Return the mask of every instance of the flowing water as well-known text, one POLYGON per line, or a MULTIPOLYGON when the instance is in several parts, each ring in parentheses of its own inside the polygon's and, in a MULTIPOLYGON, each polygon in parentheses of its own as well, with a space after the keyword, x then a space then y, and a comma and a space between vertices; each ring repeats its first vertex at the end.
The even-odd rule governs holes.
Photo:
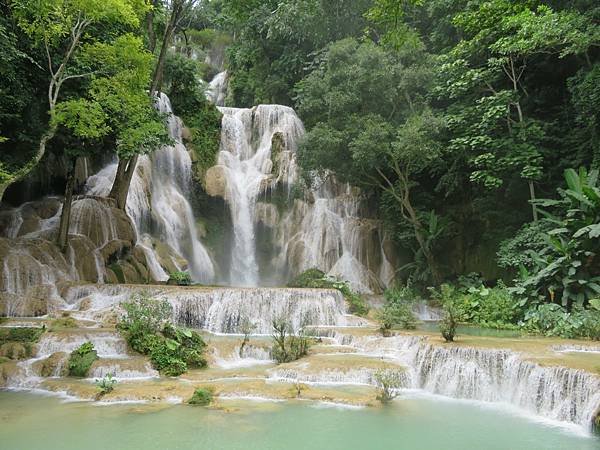
MULTIPOLYGON (((156 102, 158 110, 167 116, 168 127, 170 136, 173 140, 173 145, 165 146, 139 158, 128 197, 127 210, 136 227, 138 239, 148 241, 152 238, 165 243, 188 261, 190 273, 196 281, 209 282, 214 279, 214 266, 206 249, 199 239, 195 216, 190 202, 192 177, 192 165, 190 156, 182 141, 182 121, 172 113, 170 101, 166 95, 161 94, 156 102)), ((88 194, 106 196, 110 191, 115 176, 117 165, 113 162, 88 180, 88 194)), ((157 281, 164 281, 168 276, 156 264, 156 255, 150 257, 150 267, 157 281)), ((144 253, 154 253, 151 245, 145 245, 144 253)))
POLYGON ((444 449, 449 450, 479 449, 494 450, 590 450, 598 448, 598 439, 578 435, 555 427, 477 405, 406 396, 385 408, 365 409, 341 409, 328 404, 316 405, 301 404, 222 402, 233 410, 208 409, 181 405, 159 408, 143 405, 117 405, 105 407, 82 403, 60 403, 58 399, 11 393, 0 393, 0 441, 3 449, 52 450, 97 450, 110 448, 133 450, 175 449, 188 450, 201 449, 256 450, 303 449, 356 450, 389 448, 412 450, 444 449))

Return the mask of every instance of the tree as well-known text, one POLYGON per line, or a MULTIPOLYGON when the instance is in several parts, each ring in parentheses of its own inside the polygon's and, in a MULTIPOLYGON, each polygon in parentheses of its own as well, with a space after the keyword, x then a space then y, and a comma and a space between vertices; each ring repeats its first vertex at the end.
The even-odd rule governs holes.
POLYGON ((91 76, 91 72, 74 64, 74 59, 85 43, 95 37, 93 27, 97 25, 118 25, 126 27, 135 27, 139 25, 139 16, 145 9, 145 4, 131 0, 108 0, 100 3, 93 0, 80 0, 73 2, 62 0, 13 0, 10 5, 20 28, 33 40, 35 46, 45 53, 45 65, 48 71, 47 95, 49 120, 47 128, 39 140, 37 151, 31 160, 9 176, 0 185, 0 199, 8 186, 26 176, 39 162, 45 154, 47 145, 54 137, 57 129, 56 108, 60 101, 61 90, 67 81, 91 76))
POLYGON ((309 129, 299 151, 299 160, 307 174, 318 172, 322 177, 332 171, 339 180, 383 193, 394 201, 402 218, 411 228, 418 252, 424 256, 434 281, 440 281, 441 275, 433 251, 434 239, 424 221, 424 213, 413 204, 412 193, 418 182, 418 176, 428 171, 442 153, 437 137, 445 125, 428 107, 424 95, 431 78, 431 72, 426 69, 427 55, 414 52, 412 47, 406 48, 407 52, 393 55, 372 43, 361 44, 348 38, 331 45, 322 57, 318 68, 297 84, 297 108, 309 129))
MULTIPOLYGON (((152 77, 149 86, 149 96, 153 99, 158 91, 163 75, 164 64, 167 54, 167 50, 170 44, 175 31, 179 25, 185 12, 189 12, 197 0, 173 0, 170 4, 170 15, 164 33, 158 58, 155 64, 152 77)), ((115 199, 120 209, 125 209, 130 185, 137 165, 137 161, 140 153, 145 153, 144 149, 142 152, 132 152, 120 153, 115 179, 109 195, 110 197, 115 199)), ((134 140, 129 144, 134 144, 142 138, 142 133, 135 133, 134 140)), ((150 45, 154 48, 154 41, 151 40, 150 45)))
POLYGON ((73 186, 73 170, 76 158, 89 155, 98 149, 92 143, 110 134, 114 140, 117 154, 122 157, 148 152, 169 141, 164 123, 145 92, 149 80, 152 67, 152 55, 144 49, 141 39, 129 34, 125 34, 115 39, 113 43, 98 43, 86 46, 82 49, 78 58, 78 63, 95 69, 88 87, 86 98, 69 99, 58 104, 54 117, 54 127, 63 126, 75 139, 68 143, 65 152, 71 162, 58 236, 58 245, 64 252, 67 242, 73 186))
MULTIPOLYGON (((530 2, 502 0, 474 2, 454 17, 454 23, 463 33, 463 38, 441 61, 438 92, 450 99, 471 98, 470 104, 453 112, 449 117, 454 135, 450 143, 452 150, 470 152, 474 169, 470 179, 491 188, 498 188, 506 177, 516 172, 528 183, 530 200, 535 200, 535 182, 542 176, 543 164, 541 145, 544 135, 544 126, 540 121, 527 117, 523 104, 528 96, 525 80, 535 58, 541 55, 554 55, 561 59, 570 55, 587 54, 590 48, 600 44, 598 27, 581 14, 571 11, 555 11, 547 6, 532 7, 530 2)), ((536 208, 532 201, 533 221, 539 220, 536 208)))

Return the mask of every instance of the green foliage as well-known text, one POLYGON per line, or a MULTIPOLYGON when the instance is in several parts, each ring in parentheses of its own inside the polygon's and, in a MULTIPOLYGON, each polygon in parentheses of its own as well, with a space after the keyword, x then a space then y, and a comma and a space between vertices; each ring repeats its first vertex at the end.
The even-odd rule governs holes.
POLYGON ((98 396, 101 397, 113 391, 117 381, 112 374, 109 373, 101 379, 95 381, 96 386, 100 390, 98 396))
POLYGON ((597 252, 597 243, 600 236, 600 186, 598 182, 598 171, 587 172, 584 168, 577 172, 571 168, 565 171, 566 188, 558 190, 559 200, 540 200, 535 203, 549 210, 543 212, 549 230, 542 233, 546 244, 541 248, 528 248, 527 252, 535 262, 531 269, 521 266, 521 278, 513 291, 519 295, 525 295, 535 302, 542 300, 559 302, 569 309, 574 303, 585 307, 589 300, 600 294, 600 257, 597 252))
POLYGON ((28 343, 32 344, 37 342, 45 330, 45 328, 35 327, 2 327, 0 330, 0 345, 1 345, 7 342, 15 342, 28 343))
POLYGON ((192 281, 191 279, 191 275, 187 272, 177 271, 178 272, 173 272, 169 274, 169 280, 168 278, 167 284, 173 284, 177 285, 184 286, 190 285, 192 281))
POLYGON ((398 389, 400 389, 403 385, 403 376, 398 370, 386 369, 381 369, 376 372, 374 376, 379 391, 376 399, 383 403, 387 403, 391 401, 399 395, 398 389))
POLYGON ((293 334, 293 330, 291 325, 284 317, 273 320, 273 329, 271 355, 272 358, 279 363, 284 363, 294 361, 299 359, 307 354, 311 344, 310 338, 304 335, 302 329, 297 336, 293 334))
POLYGON ((444 312, 444 316, 439 325, 440 332, 442 336, 446 342, 453 342, 456 335, 456 330, 458 323, 458 319, 460 312, 453 304, 452 302, 448 302, 443 305, 444 312))
POLYGON ((361 295, 353 291, 347 282, 337 280, 328 276, 323 272, 316 268, 311 268, 303 272, 297 276, 287 284, 288 287, 305 288, 335 289, 341 292, 348 303, 350 312, 362 316, 368 314, 368 308, 364 300, 361 295))
POLYGON ((501 328, 505 329, 515 328, 523 316, 525 303, 522 299, 515 297, 505 285, 499 280, 497 287, 489 288, 480 284, 476 285, 463 281, 462 288, 447 284, 443 284, 438 291, 432 289, 432 295, 444 308, 447 316, 451 316, 455 322, 465 322, 488 328, 501 328))
POLYGON ((389 334, 390 330, 395 327, 398 327, 402 329, 415 329, 417 321, 412 311, 410 303, 400 302, 388 302, 381 310, 377 311, 376 318, 380 324, 380 328, 384 336, 389 334))
POLYGON ((211 404, 213 400, 214 390, 210 388, 199 388, 195 390, 193 396, 188 400, 188 404, 200 406, 207 406, 211 404))
POLYGON ((202 86, 200 74, 200 68, 197 62, 180 54, 169 53, 166 63, 165 72, 166 76, 165 85, 174 111, 183 121, 190 133, 187 144, 193 152, 193 161, 197 177, 201 179, 207 169, 215 165, 220 144, 221 122, 222 115, 216 107, 206 99, 202 86))
POLYGON ((86 377, 91 366, 98 357, 96 350, 91 342, 86 342, 77 349, 73 351, 70 355, 68 366, 69 370, 69 376, 82 377, 86 377))
POLYGON ((150 298, 143 294, 136 294, 130 302, 122 304, 125 313, 121 318, 117 326, 124 335, 131 348, 142 354, 149 355, 154 367, 166 376, 179 376, 190 368, 201 368, 206 366, 207 362, 203 355, 206 345, 201 336, 194 331, 173 326, 169 321, 172 315, 172 308, 166 300, 158 300, 150 298))

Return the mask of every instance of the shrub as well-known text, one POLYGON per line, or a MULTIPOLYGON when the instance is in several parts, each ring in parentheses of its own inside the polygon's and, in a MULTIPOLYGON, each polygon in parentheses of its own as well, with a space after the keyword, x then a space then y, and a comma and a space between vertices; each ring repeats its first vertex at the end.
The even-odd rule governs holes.
POLYGON ((114 387, 117 382, 113 375, 109 373, 99 380, 97 379, 95 383, 99 390, 97 398, 100 398, 105 395, 113 391, 114 387))
POLYGON ((0 345, 10 342, 36 343, 45 330, 45 328, 35 327, 4 327, 0 329, 0 345))
POLYGON ((150 347, 154 344, 152 336, 158 334, 172 316, 172 306, 165 300, 159 300, 150 298, 146 293, 132 295, 132 300, 121 305, 125 312, 121 317, 117 326, 125 334, 125 338, 133 349, 141 353, 148 353, 150 347))
POLYGON ((201 336, 196 331, 176 327, 169 322, 172 312, 172 306, 165 300, 152 299, 144 295, 134 296, 132 301, 122 305, 125 312, 118 324, 118 329, 121 330, 130 346, 136 351, 143 354, 149 355, 154 367, 163 374, 169 376, 178 376, 185 372, 191 367, 198 368, 205 367, 207 363, 203 355, 206 345, 201 336))
POLYGON ((340 291, 348 303, 350 312, 364 317, 368 312, 368 308, 362 296, 351 289, 347 282, 343 281, 339 281, 329 277, 323 272, 316 268, 312 268, 303 272, 287 284, 288 287, 303 288, 310 288, 333 289, 340 291))
POLYGON ((439 328, 442 336, 446 342, 453 342, 456 335, 456 330, 458 323, 458 318, 461 314, 455 304, 451 301, 447 301, 447 302, 443 304, 444 314, 444 318, 440 321, 439 328))
POLYGON ((166 284, 172 285, 187 286, 192 283, 191 275, 187 272, 180 271, 176 271, 169 274, 169 278, 166 284))
POLYGON ((379 388, 377 399, 386 404, 398 396, 398 389, 402 387, 402 378, 401 373, 396 370, 391 370, 387 369, 377 371, 374 376, 379 388))
POLYGON ((279 363, 282 363, 294 361, 306 355, 310 347, 310 339, 301 332, 297 336, 292 334, 292 329, 290 324, 285 319, 281 318, 273 320, 273 328, 274 332, 272 336, 273 344, 271 350, 271 357, 279 363))
POLYGON ((402 303, 393 303, 385 305, 382 309, 377 312, 376 317, 380 324, 380 329, 385 336, 387 336, 392 328, 396 326, 405 329, 415 329, 417 321, 409 305, 402 303))
POLYGON ((77 377, 86 377, 91 366, 98 357, 96 350, 91 342, 86 342, 77 349, 72 352, 69 359, 69 375, 77 377))
POLYGON ((188 404, 202 406, 207 406, 212 403, 213 399, 214 392, 212 388, 199 388, 194 391, 193 396, 188 400, 188 404))
POLYGON ((586 312, 584 319, 583 330, 585 336, 593 340, 600 340, 600 299, 593 299, 589 301, 590 307, 586 312))

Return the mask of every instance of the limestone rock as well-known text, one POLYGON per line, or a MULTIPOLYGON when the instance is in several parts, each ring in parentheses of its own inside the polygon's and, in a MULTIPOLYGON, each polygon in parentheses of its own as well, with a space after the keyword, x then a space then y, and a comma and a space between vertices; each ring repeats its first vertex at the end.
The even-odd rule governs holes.
POLYGON ((25 359, 28 355, 27 349, 23 343, 17 342, 9 342, 4 344, 0 348, 0 356, 6 357, 13 360, 18 360, 25 359))
POLYGON ((219 165, 215 165, 207 170, 204 179, 204 187, 208 195, 212 197, 218 197, 225 198, 227 193, 227 182, 225 174, 225 170, 228 170, 223 166, 219 165))
POLYGON ((57 352, 44 359, 34 363, 33 367, 36 373, 43 377, 63 377, 68 375, 68 365, 67 363, 69 355, 64 352, 57 352))
POLYGON ((275 227, 279 221, 279 213, 276 206, 272 203, 260 202, 256 202, 256 220, 261 223, 265 226, 271 228, 275 227))

